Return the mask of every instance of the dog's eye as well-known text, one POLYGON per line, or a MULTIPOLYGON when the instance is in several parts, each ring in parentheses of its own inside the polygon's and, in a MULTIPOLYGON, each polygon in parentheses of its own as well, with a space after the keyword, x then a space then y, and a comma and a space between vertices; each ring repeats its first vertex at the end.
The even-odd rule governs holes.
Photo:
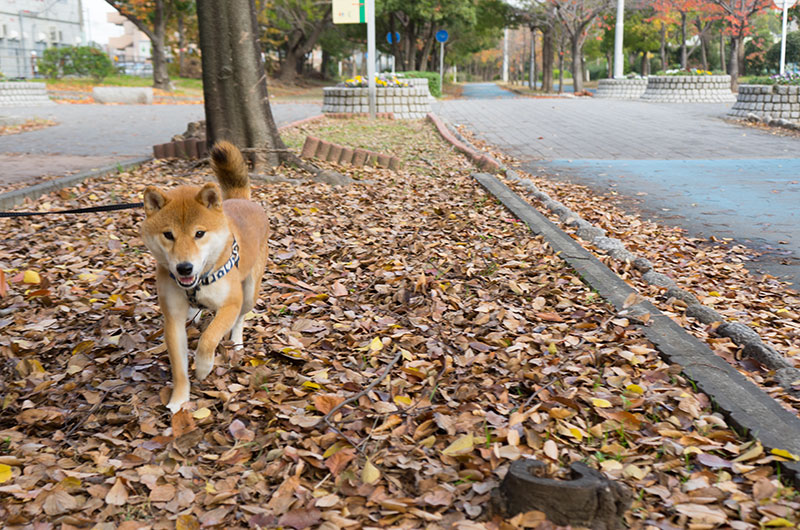
POLYGON ((200 230, 198 231, 197 231, 195 235, 196 239, 200 239, 201 238, 205 235, 205 231, 200 230))
POLYGON ((171 231, 167 231, 163 233, 163 234, 166 239, 170 241, 173 241, 174 239, 173 233, 171 231))

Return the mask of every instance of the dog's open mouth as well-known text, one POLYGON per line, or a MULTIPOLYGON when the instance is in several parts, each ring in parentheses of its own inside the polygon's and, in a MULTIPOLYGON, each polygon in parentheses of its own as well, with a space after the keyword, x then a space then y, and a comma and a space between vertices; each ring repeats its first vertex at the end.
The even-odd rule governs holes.
POLYGON ((177 281, 181 287, 190 288, 194 286, 197 281, 197 275, 193 276, 187 276, 185 277, 181 276, 177 276, 177 281))

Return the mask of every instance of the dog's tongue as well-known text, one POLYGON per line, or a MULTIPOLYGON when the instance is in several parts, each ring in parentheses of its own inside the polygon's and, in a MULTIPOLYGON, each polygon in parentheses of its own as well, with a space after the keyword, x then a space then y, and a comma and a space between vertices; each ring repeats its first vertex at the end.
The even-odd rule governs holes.
POLYGON ((195 276, 192 276, 188 277, 179 277, 178 280, 182 285, 188 286, 193 284, 195 280, 195 276))

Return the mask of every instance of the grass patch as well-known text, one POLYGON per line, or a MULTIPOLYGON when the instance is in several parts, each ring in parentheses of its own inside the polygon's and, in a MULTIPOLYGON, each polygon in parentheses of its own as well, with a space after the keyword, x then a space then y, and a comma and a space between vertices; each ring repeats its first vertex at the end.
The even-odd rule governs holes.
MULTIPOLYGON (((136 87, 145 87, 152 86, 153 82, 152 77, 144 77, 125 75, 116 75, 105 78, 100 84, 91 78, 76 78, 44 79, 49 89, 62 90, 88 91, 95 86, 113 86, 136 87)), ((170 78, 175 87, 175 93, 179 94, 197 96, 202 96, 202 80, 198 79, 184 78, 170 78)))

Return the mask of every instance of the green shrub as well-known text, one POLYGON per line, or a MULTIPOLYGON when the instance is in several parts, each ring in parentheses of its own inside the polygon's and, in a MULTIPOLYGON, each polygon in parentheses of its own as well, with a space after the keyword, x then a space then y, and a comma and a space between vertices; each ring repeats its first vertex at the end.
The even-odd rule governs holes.
POLYGON ((428 87, 431 94, 435 97, 439 98, 442 96, 440 88, 440 76, 438 72, 416 71, 409 71, 407 72, 398 72, 398 76, 410 78, 424 78, 428 79, 428 87))
POLYGON ((38 62, 39 71, 48 78, 55 79, 70 75, 82 77, 90 77, 99 83, 104 78, 114 73, 115 69, 108 55, 98 48, 87 46, 70 46, 72 47, 52 48, 46 49, 38 62))

